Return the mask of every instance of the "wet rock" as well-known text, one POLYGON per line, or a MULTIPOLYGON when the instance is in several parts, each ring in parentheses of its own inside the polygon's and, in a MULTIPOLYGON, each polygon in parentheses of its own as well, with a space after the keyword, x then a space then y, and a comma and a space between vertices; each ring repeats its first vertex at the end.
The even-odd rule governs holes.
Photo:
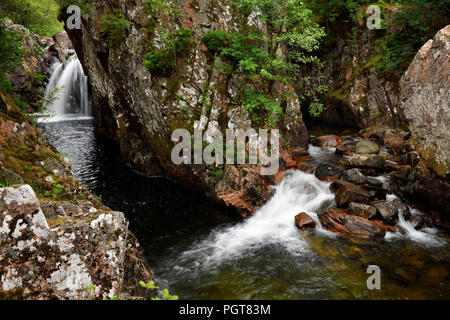
POLYGON ((380 188, 384 187, 383 186, 383 182, 376 178, 372 177, 368 177, 367 180, 367 185, 371 187, 380 188))
POLYGON ((372 206, 353 202, 349 204, 349 212, 355 215, 369 219, 371 219, 375 217, 377 213, 377 212, 376 208, 372 206))
MULTIPOLYGON (((352 202, 364 203, 368 204, 373 196, 370 192, 357 185, 347 182, 340 180, 338 183, 342 184, 335 192, 335 200, 339 207, 343 208, 348 206, 352 202)), ((337 186, 335 185, 332 189, 333 189, 337 186)))
POLYGON ((381 222, 369 220, 365 218, 348 214, 347 211, 334 208, 329 208, 319 213, 319 216, 322 224, 327 230, 349 236, 364 238, 380 237, 384 237, 385 233, 385 227, 381 222))
POLYGON ((373 205, 377 208, 377 212, 383 219, 385 223, 389 224, 394 225, 398 223, 398 210, 395 205, 390 202, 386 201, 381 201, 373 205))
POLYGON ((302 212, 295 217, 295 223, 298 228, 302 230, 315 228, 316 224, 314 220, 306 213, 302 212))
POLYGON ((418 230, 424 227, 425 223, 425 221, 424 216, 420 214, 417 214, 413 216, 409 219, 409 221, 413 227, 417 230, 418 230))
POLYGON ((368 140, 364 140, 357 143, 355 147, 355 153, 360 154, 375 154, 379 153, 380 149, 379 145, 376 143, 368 140))
POLYGON ((378 154, 374 155, 366 154, 353 154, 346 159, 346 166, 349 167, 366 168, 379 170, 383 170, 386 159, 385 155, 378 154))
POLYGON ((397 209, 400 215, 401 214, 402 214, 405 220, 409 220, 411 216, 411 213, 408 206, 403 202, 399 199, 397 198, 392 201, 393 204, 397 209))
POLYGON ((342 139, 341 137, 334 135, 327 135, 323 136, 320 136, 313 139, 312 143, 314 146, 321 147, 335 147, 341 144, 343 140, 342 139))
POLYGON ((355 151, 356 142, 348 142, 350 143, 345 143, 337 146, 335 152, 336 154, 340 155, 344 155, 348 156, 354 153, 355 151))
POLYGON ((353 168, 354 169, 345 170, 342 175, 342 180, 357 184, 365 184, 367 180, 367 178, 364 174, 363 175, 359 169, 353 168))
POLYGON ((315 175, 319 180, 324 181, 330 182, 338 180, 340 177, 342 172, 341 168, 338 167, 334 165, 327 163, 319 165, 316 169, 315 174, 315 175))

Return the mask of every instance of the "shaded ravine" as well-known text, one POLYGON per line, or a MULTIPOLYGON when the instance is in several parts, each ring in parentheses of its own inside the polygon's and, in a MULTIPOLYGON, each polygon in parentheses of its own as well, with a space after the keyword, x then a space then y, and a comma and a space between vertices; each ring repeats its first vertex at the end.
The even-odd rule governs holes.
MULTIPOLYGON (((421 298, 435 299, 450 298, 448 239, 442 235, 426 235, 423 231, 415 238, 413 229, 407 237, 392 233, 383 240, 371 241, 341 239, 319 229, 311 232, 299 232, 294 225, 294 215, 304 210, 312 215, 320 208, 332 204, 333 197, 328 188, 328 184, 318 181, 314 176, 297 171, 289 174, 276 189, 274 197, 253 217, 242 222, 231 219, 229 213, 202 197, 163 177, 147 178, 139 175, 120 162, 115 147, 94 137, 93 121, 65 121, 41 125, 49 140, 62 152, 69 152, 68 158, 72 160, 75 175, 98 194, 108 207, 125 212, 130 221, 130 228, 138 236, 159 284, 184 299, 345 299, 398 298, 402 299, 421 298), (382 271, 382 291, 368 291, 366 284, 366 269, 369 264, 379 265, 382 271)), ((319 163, 333 156, 333 150, 311 148, 312 160, 319 163)))

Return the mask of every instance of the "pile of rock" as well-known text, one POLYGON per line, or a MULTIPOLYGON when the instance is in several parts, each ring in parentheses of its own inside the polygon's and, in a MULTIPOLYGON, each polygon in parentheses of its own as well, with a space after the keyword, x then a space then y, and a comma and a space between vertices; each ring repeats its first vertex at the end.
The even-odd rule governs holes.
MULTIPOLYGON (((400 213, 417 229, 422 228, 425 224, 424 216, 416 215, 412 217, 408 206, 398 198, 392 201, 387 201, 386 196, 396 191, 399 186, 394 183, 402 180, 398 177, 408 177, 413 169, 420 162, 417 153, 412 150, 409 142, 410 134, 400 130, 377 128, 369 128, 361 131, 357 136, 338 137, 326 136, 315 138, 313 144, 319 146, 336 147, 335 153, 343 157, 334 163, 325 163, 318 166, 315 171, 315 176, 322 181, 332 182, 330 188, 335 195, 336 208, 328 208, 319 212, 318 215, 321 223, 325 229, 345 235, 366 238, 384 236, 387 231, 403 231, 398 225, 400 213), (386 180, 394 181, 393 185, 384 181, 386 180), (387 179, 376 177, 385 175, 387 179)), ((296 216, 296 226, 303 230, 316 227, 311 218, 304 212, 296 216)))

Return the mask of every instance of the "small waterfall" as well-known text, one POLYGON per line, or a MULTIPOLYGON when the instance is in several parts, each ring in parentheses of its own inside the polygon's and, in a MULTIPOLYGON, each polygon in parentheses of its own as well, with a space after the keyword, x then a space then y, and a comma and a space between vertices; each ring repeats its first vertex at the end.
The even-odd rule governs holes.
POLYGON ((310 252, 306 240, 299 232, 294 223, 294 217, 301 212, 307 212, 318 223, 317 232, 329 233, 321 228, 316 212, 323 208, 330 206, 334 203, 334 195, 329 189, 330 183, 321 182, 313 175, 298 171, 290 171, 279 185, 275 187, 275 193, 272 199, 268 202, 252 217, 240 224, 214 232, 205 240, 193 246, 193 248, 183 253, 179 259, 190 259, 194 256, 196 261, 202 261, 202 267, 210 268, 219 265, 226 260, 238 258, 242 255, 246 255, 260 247, 270 245, 280 245, 288 252, 295 256, 301 256, 310 252))
POLYGON ((52 67, 53 71, 45 92, 45 98, 48 102, 44 104, 45 116, 39 120, 42 122, 50 122, 67 120, 84 119, 91 118, 92 115, 90 102, 88 96, 88 78, 84 74, 81 64, 76 55, 70 58, 65 65, 58 62, 52 67))

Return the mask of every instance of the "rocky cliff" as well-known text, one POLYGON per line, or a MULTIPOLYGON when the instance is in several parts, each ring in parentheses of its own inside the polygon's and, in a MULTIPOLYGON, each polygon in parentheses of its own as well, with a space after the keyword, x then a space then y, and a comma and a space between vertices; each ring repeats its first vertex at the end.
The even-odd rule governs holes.
MULTIPOLYGON (((98 1, 83 12, 81 30, 67 30, 91 83, 98 133, 118 140, 124 158, 142 172, 152 174, 161 167, 168 174, 206 194, 238 209, 244 215, 251 212, 263 202, 266 185, 257 166, 239 166, 211 167, 204 165, 174 165, 170 157, 174 145, 170 137, 174 130, 180 128, 187 129, 192 133, 194 126, 224 133, 226 129, 239 128, 244 129, 265 127, 256 124, 248 113, 244 112, 238 100, 243 88, 241 82, 244 76, 238 68, 230 74, 226 62, 221 55, 205 45, 203 38, 209 31, 220 30, 226 33, 239 32, 245 25, 265 31, 268 27, 253 13, 242 14, 227 1, 183 1, 157 10, 152 15, 148 7, 153 1, 134 0, 98 1), (150 47, 160 55, 167 44, 167 34, 171 28, 173 34, 189 33, 190 45, 177 54, 172 66, 167 66, 170 57, 164 60, 159 67, 154 65, 154 72, 150 72, 143 64, 150 47), (123 29, 115 36, 119 41, 110 40, 115 37, 105 28, 105 21, 98 19, 100 15, 122 21, 123 29), (176 18, 171 18, 171 12, 176 12, 176 18)), ((283 153, 287 159, 304 153, 308 147, 308 134, 302 120, 299 99, 291 86, 278 81, 267 81, 261 85, 279 101, 288 114, 276 126, 281 129, 283 137, 283 153)))

